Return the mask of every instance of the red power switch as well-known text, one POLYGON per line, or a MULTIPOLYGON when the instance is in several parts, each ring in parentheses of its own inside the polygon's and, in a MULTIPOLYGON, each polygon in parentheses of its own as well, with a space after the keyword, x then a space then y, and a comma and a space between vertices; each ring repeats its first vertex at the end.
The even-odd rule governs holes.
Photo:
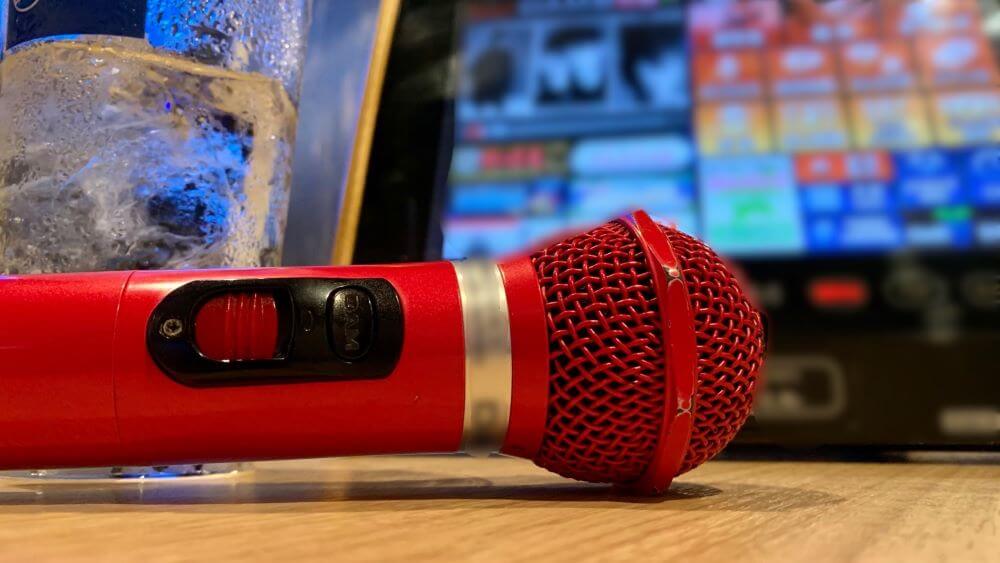
POLYGON ((279 331, 279 323, 277 307, 273 294, 264 292, 239 292, 226 294, 210 299, 198 312, 195 322, 195 342, 202 355, 215 361, 244 361, 273 359, 277 354, 279 331))

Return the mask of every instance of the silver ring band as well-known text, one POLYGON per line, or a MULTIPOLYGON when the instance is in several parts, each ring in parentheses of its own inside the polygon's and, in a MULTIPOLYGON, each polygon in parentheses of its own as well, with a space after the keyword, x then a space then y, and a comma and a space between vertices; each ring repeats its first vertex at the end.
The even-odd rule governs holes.
POLYGON ((468 453, 486 455, 500 451, 508 428, 511 403, 512 365, 510 325, 507 300, 501 273, 497 265, 483 262, 464 261, 453 263, 457 277, 462 307, 465 347, 465 405, 462 450, 468 453))

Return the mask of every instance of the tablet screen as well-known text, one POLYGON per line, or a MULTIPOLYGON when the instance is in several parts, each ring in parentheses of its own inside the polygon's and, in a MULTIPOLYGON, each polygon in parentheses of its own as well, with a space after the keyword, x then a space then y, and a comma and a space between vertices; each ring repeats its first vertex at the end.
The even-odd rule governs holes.
POLYGON ((1000 248, 1000 10, 996 0, 766 0, 679 2, 652 0, 525 0, 464 3, 459 27, 458 88, 455 105, 455 141, 443 220, 445 258, 490 257, 522 250, 565 231, 582 228, 638 208, 699 237, 723 253, 747 259, 877 254, 916 249, 928 252, 980 251, 1000 248))

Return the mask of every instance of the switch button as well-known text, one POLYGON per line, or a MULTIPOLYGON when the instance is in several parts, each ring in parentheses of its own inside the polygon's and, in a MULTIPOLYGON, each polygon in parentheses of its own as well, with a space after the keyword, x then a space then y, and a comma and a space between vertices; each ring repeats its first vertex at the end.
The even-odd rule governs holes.
POLYGON ((274 359, 277 355, 279 327, 277 305, 273 294, 266 292, 234 292, 211 298, 201 307, 195 319, 195 343, 200 353, 210 360, 231 362, 274 359))

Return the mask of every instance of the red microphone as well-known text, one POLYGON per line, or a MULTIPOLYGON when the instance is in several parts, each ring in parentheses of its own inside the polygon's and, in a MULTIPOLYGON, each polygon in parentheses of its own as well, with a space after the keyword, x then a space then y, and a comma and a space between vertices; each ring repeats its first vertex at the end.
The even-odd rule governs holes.
POLYGON ((395 453, 496 452, 527 458, 544 468, 578 480, 613 483, 647 493, 665 491, 673 478, 715 456, 733 437, 749 414, 764 350, 761 319, 719 257, 702 243, 639 212, 526 256, 494 264, 467 262, 404 265, 167 272, 149 271, 0 278, 0 469, 127 466, 395 453))

